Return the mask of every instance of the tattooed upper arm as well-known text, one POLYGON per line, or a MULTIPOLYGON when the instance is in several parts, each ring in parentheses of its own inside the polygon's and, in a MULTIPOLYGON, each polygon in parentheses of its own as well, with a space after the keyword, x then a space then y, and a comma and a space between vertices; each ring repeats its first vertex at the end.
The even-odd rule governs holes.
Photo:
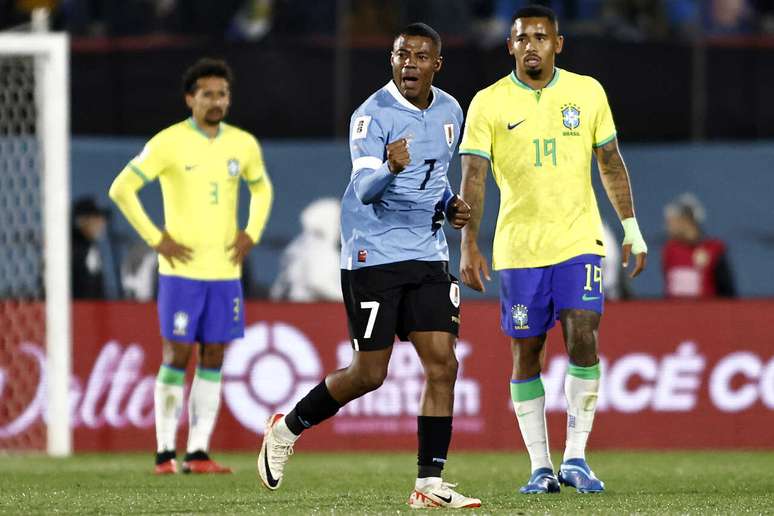
POLYGON ((604 172, 606 167, 610 165, 613 159, 620 156, 618 147, 617 138, 614 139, 595 149, 597 159, 600 165, 600 169, 604 172))

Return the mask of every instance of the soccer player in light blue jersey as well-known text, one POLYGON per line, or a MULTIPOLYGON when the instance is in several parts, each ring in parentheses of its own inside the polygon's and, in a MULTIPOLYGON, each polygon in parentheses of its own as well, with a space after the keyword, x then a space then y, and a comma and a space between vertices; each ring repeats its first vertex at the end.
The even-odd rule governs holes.
POLYGON ((454 349, 459 326, 459 285, 448 269, 448 248, 442 228, 445 218, 458 230, 468 223, 470 208, 452 192, 446 175, 459 139, 463 116, 456 99, 432 85, 433 76, 442 68, 440 36, 429 26, 418 22, 407 27, 395 38, 391 54, 392 80, 366 100, 352 115, 350 130, 352 173, 342 201, 342 287, 354 354, 350 366, 330 374, 297 403, 289 415, 276 414, 269 419, 258 460, 259 476, 268 489, 278 489, 294 443, 303 431, 335 415, 343 405, 379 387, 385 379, 395 337, 412 341, 424 367, 426 379, 418 417, 418 475, 408 503, 413 508, 436 507, 480 507, 480 500, 460 494, 440 478, 451 439, 453 399, 457 365, 454 349))

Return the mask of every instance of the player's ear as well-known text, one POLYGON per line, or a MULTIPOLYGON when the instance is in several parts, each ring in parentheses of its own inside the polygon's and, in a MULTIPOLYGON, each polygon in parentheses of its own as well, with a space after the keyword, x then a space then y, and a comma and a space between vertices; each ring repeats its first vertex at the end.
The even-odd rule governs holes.
POLYGON ((439 56, 435 59, 434 68, 434 73, 436 73, 440 71, 442 67, 443 63, 443 56, 439 56))
POLYGON ((562 35, 558 35, 557 38, 556 49, 555 53, 558 54, 562 53, 564 38, 562 35))
POLYGON ((509 55, 514 55, 515 50, 513 46, 513 43, 510 37, 506 37, 506 48, 509 55))
POLYGON ((185 96, 186 105, 187 105, 189 109, 193 109, 194 95, 190 93, 186 93, 185 96))

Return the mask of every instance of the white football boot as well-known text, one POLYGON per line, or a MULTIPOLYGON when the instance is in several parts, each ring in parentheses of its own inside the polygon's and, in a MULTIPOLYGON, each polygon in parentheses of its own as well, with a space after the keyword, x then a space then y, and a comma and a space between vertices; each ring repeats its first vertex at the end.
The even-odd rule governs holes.
POLYGON ((257 468, 259 476, 262 482, 268 489, 273 490, 278 489, 282 481, 284 468, 290 456, 294 453, 293 448, 294 442, 283 440, 273 432, 273 426, 285 416, 282 414, 274 414, 268 418, 265 429, 264 437, 258 457, 257 462, 257 468))
POLYGON ((413 509, 436 508, 477 508, 481 506, 481 500, 465 496, 452 489, 458 485, 442 481, 441 482, 428 485, 422 488, 415 488, 408 500, 408 505, 413 509))

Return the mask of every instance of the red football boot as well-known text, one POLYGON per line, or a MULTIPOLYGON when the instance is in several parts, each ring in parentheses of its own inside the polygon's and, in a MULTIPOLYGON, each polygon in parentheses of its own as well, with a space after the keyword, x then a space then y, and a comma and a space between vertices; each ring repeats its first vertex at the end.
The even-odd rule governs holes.
POLYGON ((187 454, 182 465, 182 473, 207 474, 228 474, 233 473, 231 468, 220 465, 214 461, 203 451, 198 451, 193 453, 187 454))
POLYGON ((170 459, 166 461, 155 465, 154 472, 157 475, 162 475, 175 474, 178 472, 177 463, 175 459, 170 459))

